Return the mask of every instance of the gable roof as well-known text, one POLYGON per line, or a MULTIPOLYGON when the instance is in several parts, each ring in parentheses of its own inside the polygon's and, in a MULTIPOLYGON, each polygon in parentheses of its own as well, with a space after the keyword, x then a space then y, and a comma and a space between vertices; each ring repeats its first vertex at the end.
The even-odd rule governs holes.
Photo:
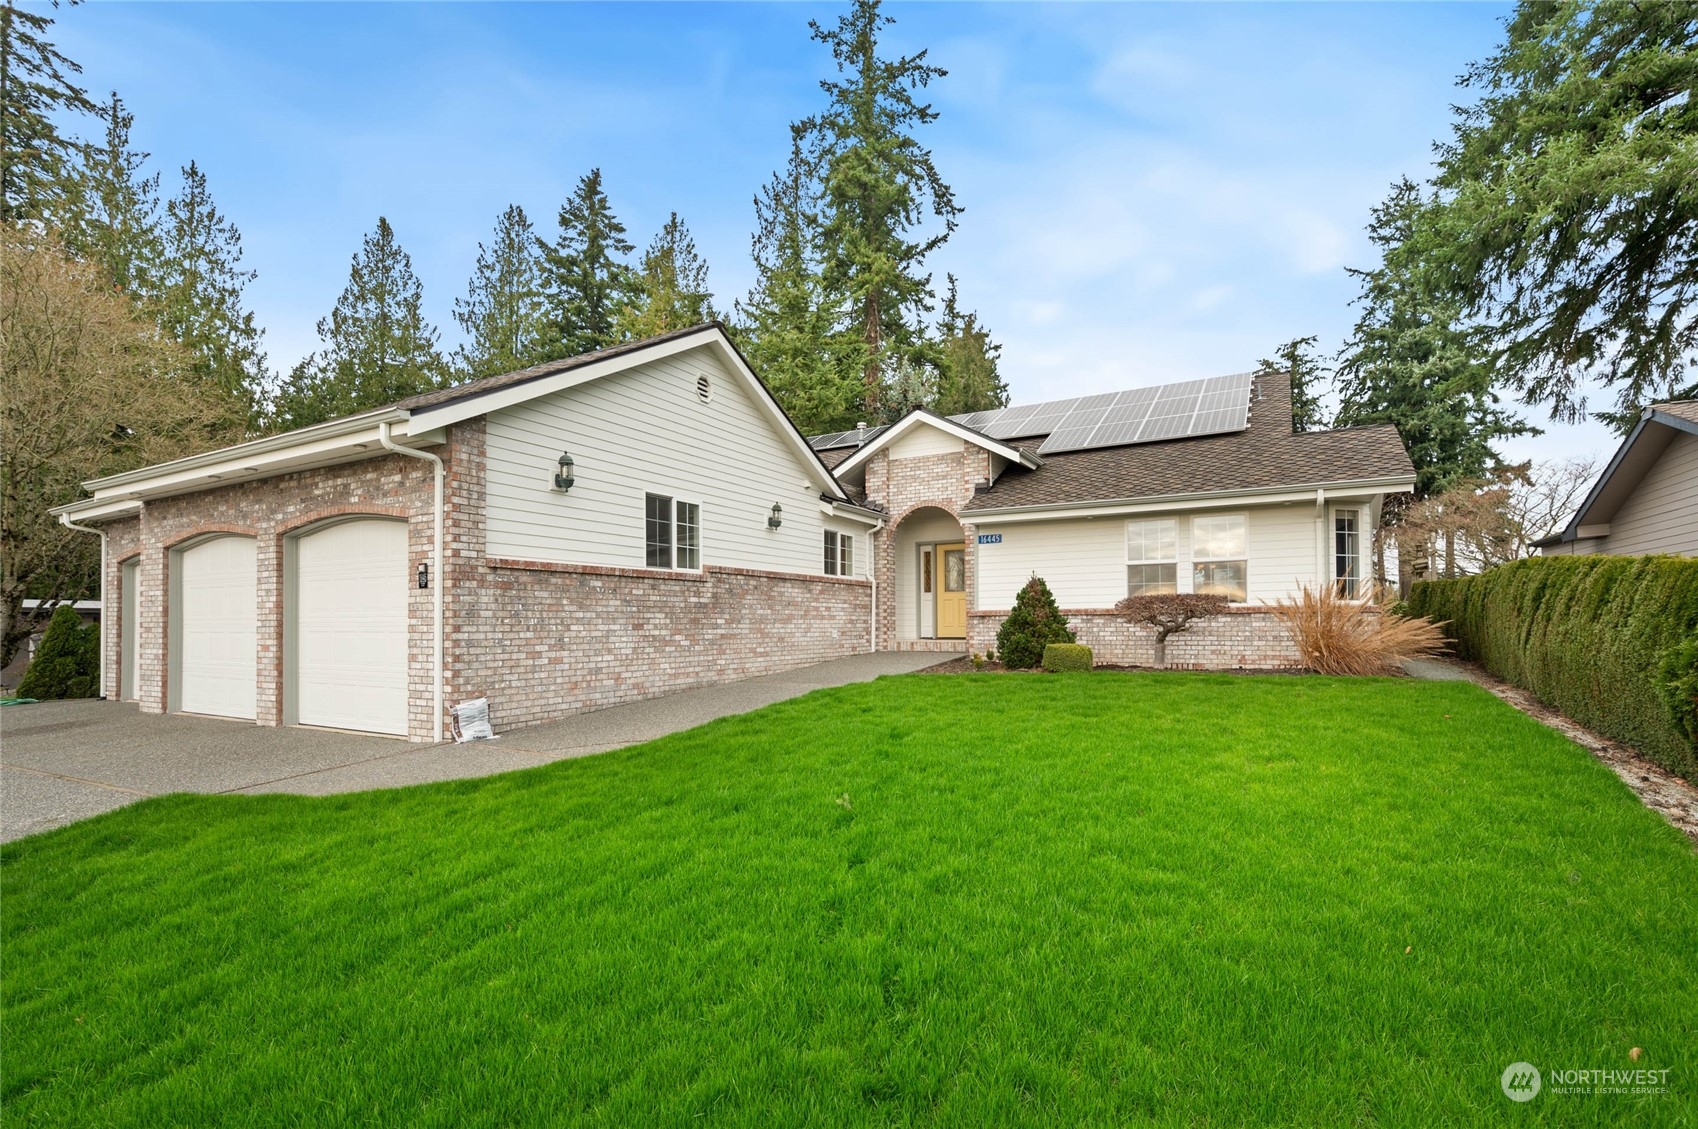
POLYGON ((878 430, 875 436, 832 464, 835 475, 852 472, 878 451, 883 449, 905 434, 923 426, 929 426, 961 440, 984 448, 1012 463, 1034 468, 1042 463, 1035 455, 984 434, 949 417, 942 416, 924 408, 916 408, 894 424, 878 430))
POLYGON ((1291 431, 1290 378, 1285 374, 1262 374, 1255 379, 1249 426, 1242 431, 1151 443, 1051 454, 1035 470, 1010 468, 963 506, 963 513, 1145 500, 1181 496, 1242 493, 1280 488, 1321 488, 1352 483, 1372 483, 1405 490, 1413 484, 1414 470, 1397 429, 1389 424, 1316 432, 1291 431))
POLYGON ((1578 540, 1581 527, 1607 524, 1676 437, 1681 432, 1698 435, 1698 399, 1653 404, 1647 408, 1618 448, 1579 508, 1561 531, 1533 542, 1536 548, 1578 540))

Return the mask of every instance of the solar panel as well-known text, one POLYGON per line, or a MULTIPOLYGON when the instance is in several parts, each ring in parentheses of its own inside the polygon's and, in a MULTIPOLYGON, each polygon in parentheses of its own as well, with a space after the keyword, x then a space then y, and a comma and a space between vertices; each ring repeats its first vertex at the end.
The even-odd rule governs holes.
POLYGON ((1025 423, 1029 427, 1040 419, 1047 423, 1059 407, 1067 409, 1061 420, 1051 426, 1039 452, 1045 454, 1208 435, 1243 429, 1247 425, 1252 373, 1232 376, 1186 381, 1169 385, 1087 397, 1051 405, 1040 405, 1036 418, 1025 423))

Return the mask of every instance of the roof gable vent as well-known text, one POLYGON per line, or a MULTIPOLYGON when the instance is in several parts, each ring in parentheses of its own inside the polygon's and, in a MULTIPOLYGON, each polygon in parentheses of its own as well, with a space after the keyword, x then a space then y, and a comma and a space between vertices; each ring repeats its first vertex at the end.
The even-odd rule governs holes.
POLYGON ((706 374, 698 375, 695 386, 697 398, 704 404, 711 403, 713 394, 712 385, 709 378, 706 374))

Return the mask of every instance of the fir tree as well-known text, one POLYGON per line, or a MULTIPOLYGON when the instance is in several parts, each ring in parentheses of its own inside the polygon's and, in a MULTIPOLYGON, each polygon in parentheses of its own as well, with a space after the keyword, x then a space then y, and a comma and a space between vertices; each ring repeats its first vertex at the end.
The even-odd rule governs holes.
POLYGON ((1480 329, 1464 325, 1456 299, 1434 294, 1423 261, 1409 258, 1411 229, 1422 206, 1420 188, 1404 179, 1374 211, 1367 231, 1384 256, 1380 268, 1351 271, 1363 288, 1356 301, 1362 311, 1339 362, 1340 427, 1389 422, 1397 427, 1417 472, 1416 495, 1423 498, 1444 492, 1460 482, 1491 479, 1505 466, 1493 445, 1504 438, 1537 432, 1501 407, 1492 390, 1493 368, 1489 343, 1480 329))
POLYGON ((17 690, 18 696, 40 700, 56 700, 95 697, 98 693, 100 627, 96 624, 84 624, 70 603, 62 603, 55 610, 17 690))
POLYGON ((747 298, 737 303, 737 336, 750 362, 799 429, 810 434, 844 429, 867 418, 862 409, 862 344, 858 337, 842 330, 847 308, 823 285, 815 250, 818 231, 817 190, 801 147, 799 130, 793 130, 791 157, 784 172, 777 173, 755 198, 757 229, 751 243, 758 279, 747 298))
POLYGON ((182 170, 183 184, 179 194, 167 202, 158 290, 153 302, 161 330, 195 354, 194 374, 224 391, 257 424, 264 400, 265 356, 261 349, 262 332, 252 312, 243 309, 243 291, 257 272, 241 269, 242 254, 240 233, 215 207, 204 174, 193 161, 182 170))
POLYGON ((1009 398, 1008 390, 997 369, 1001 346, 991 341, 989 333, 979 322, 976 313, 959 311, 956 278, 952 274, 946 276, 948 286, 939 327, 938 353, 940 357, 938 387, 931 408, 940 414, 951 415, 982 411, 1006 406, 1009 398))
POLYGON ((545 297, 548 309, 548 325, 544 348, 545 360, 571 356, 606 347, 619 339, 615 317, 632 289, 632 271, 622 258, 634 249, 625 238, 625 229, 613 214, 602 186, 602 176, 598 167, 582 178, 558 214, 559 236, 553 244, 541 243, 545 297))
POLYGON ((1274 358, 1265 358, 1258 362, 1258 373, 1289 375, 1291 389, 1292 427, 1294 432, 1319 430, 1327 426, 1321 400, 1323 383, 1328 372, 1314 352, 1318 337, 1311 335, 1290 341, 1276 348, 1274 358))
POLYGON ((927 51, 887 60, 878 54, 878 32, 895 21, 881 13, 879 0, 855 0, 852 8, 830 31, 811 21, 812 36, 831 50, 841 81, 821 81, 830 102, 825 112, 802 123, 814 169, 821 180, 822 218, 820 233, 823 285, 846 299, 851 320, 863 345, 863 397, 868 411, 877 409, 883 381, 881 366, 902 357, 916 358, 925 352, 924 315, 931 310, 931 276, 923 271, 926 257, 950 237, 961 211, 933 163, 932 155, 912 134, 939 116, 929 105, 916 102, 914 92, 948 73, 926 62, 927 51), (928 234, 919 230, 929 216, 944 226, 928 234))
POLYGON ((639 339, 718 320, 707 281, 708 266, 698 252, 683 220, 674 212, 643 254, 630 298, 617 319, 620 338, 639 339))
POLYGON ((998 630, 997 641, 998 657, 1005 666, 1015 669, 1034 669, 1041 663, 1045 646, 1054 643, 1073 643, 1077 641, 1047 584, 1034 574, 1017 594, 1013 608, 998 630))
POLYGON ((146 176, 142 170, 148 154, 131 148, 130 134, 133 118, 115 91, 98 112, 105 125, 104 145, 85 144, 81 147, 80 184, 64 235, 68 249, 77 256, 100 264, 119 291, 147 307, 158 297, 166 252, 161 232, 159 175, 146 176))
POLYGON ((74 178, 70 168, 77 151, 73 142, 60 133, 54 118, 67 113, 90 113, 96 109, 73 79, 82 69, 45 38, 54 21, 46 15, 21 10, 12 0, 0 4, 0 221, 12 224, 36 222, 62 226, 74 178))
POLYGON ((448 370, 437 348, 438 333, 422 316, 422 291, 406 252, 397 243, 388 220, 380 216, 376 230, 365 238, 361 251, 353 257, 349 281, 331 314, 316 324, 323 348, 294 369, 278 399, 277 422, 285 427, 300 427, 380 406, 443 385, 448 370))
POLYGON ((455 318, 470 339, 455 352, 455 367, 465 378, 477 378, 517 370, 539 362, 544 356, 545 310, 542 295, 541 264, 534 230, 522 207, 510 204, 499 219, 490 245, 480 244, 476 266, 465 297, 455 300, 455 318))

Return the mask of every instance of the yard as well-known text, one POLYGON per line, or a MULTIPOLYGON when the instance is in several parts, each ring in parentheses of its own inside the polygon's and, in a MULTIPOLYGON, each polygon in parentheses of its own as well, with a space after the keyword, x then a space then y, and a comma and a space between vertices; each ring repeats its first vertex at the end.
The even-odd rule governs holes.
POLYGON ((1698 1117, 1698 856, 1586 753, 1468 684, 1386 680, 1099 673, 1086 676, 908 676, 829 690, 642 746, 502 777, 337 797, 165 797, 7 847, 4 860, 4 1101, 8 1125, 1023 1124, 1693 1124, 1698 1117), (1664 1095, 1556 1094, 1550 1069, 1670 1069, 1664 1095), (1505 1099, 1499 1075, 1518 1059, 1547 1070, 1546 1092, 1522 1106, 1505 1099))

